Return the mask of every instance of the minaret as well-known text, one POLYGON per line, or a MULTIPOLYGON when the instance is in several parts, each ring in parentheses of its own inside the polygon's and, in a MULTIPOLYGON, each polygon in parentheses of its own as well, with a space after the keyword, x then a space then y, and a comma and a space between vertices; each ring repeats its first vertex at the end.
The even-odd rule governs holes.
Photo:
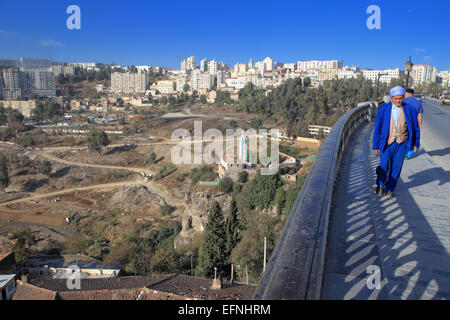
POLYGON ((239 161, 240 163, 244 163, 248 162, 248 137, 244 134, 242 134, 239 138, 239 161))

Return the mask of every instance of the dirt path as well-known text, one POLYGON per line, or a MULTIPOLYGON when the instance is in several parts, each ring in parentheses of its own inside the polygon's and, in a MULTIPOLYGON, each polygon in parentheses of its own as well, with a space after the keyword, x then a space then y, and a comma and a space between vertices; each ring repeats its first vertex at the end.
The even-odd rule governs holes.
MULTIPOLYGON (((166 188, 151 181, 146 180, 142 177, 131 180, 80 187, 70 188, 58 191, 42 194, 33 193, 29 196, 19 199, 8 200, 4 202, 0 203, 0 221, 12 221, 54 226, 62 226, 67 225, 63 217, 45 215, 45 213, 37 214, 37 210, 24 210, 12 209, 8 207, 9 205, 52 197, 56 197, 63 194, 71 193, 77 191, 102 190, 114 188, 132 184, 145 186, 150 191, 161 197, 170 205, 178 208, 182 208, 186 205, 181 201, 170 194, 166 188)), ((153 175, 153 171, 143 168, 104 165, 84 163, 60 159, 50 154, 50 150, 56 150, 53 147, 45 150, 29 150, 34 153, 49 160, 60 163, 73 166, 100 168, 119 170, 126 170, 135 172, 149 176, 153 175)), ((62 147, 68 150, 81 149, 77 147, 62 147)))
POLYGON ((108 165, 104 165, 85 163, 78 162, 61 159, 53 155, 48 152, 39 150, 34 150, 34 152, 43 157, 53 161, 73 166, 89 167, 98 168, 110 169, 121 170, 126 170, 140 173, 144 172, 147 175, 151 175, 155 174, 153 172, 149 170, 144 168, 128 167, 108 165))
POLYGON ((132 180, 101 184, 94 185, 82 187, 78 187, 66 189, 58 191, 41 194, 35 194, 35 193, 30 196, 25 197, 20 199, 12 200, 8 200, 1 203, 0 207, 4 207, 7 205, 34 200, 38 200, 43 198, 59 196, 60 195, 77 191, 85 191, 95 189, 99 191, 129 184, 134 184, 145 185, 145 179, 136 179, 132 180))

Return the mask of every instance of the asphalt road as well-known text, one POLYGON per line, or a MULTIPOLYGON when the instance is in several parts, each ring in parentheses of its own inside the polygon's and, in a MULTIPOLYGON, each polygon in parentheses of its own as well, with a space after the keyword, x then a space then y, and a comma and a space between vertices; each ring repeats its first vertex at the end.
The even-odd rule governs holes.
POLYGON ((438 102, 430 99, 426 99, 422 102, 424 111, 423 120, 423 130, 421 134, 421 145, 426 152, 431 156, 433 160, 437 162, 445 171, 450 172, 450 105, 442 105, 438 102))

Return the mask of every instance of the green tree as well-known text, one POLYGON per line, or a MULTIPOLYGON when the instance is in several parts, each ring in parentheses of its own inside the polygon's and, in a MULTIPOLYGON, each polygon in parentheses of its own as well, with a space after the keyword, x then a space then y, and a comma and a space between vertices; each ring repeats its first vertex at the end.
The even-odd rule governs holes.
POLYGON ((5 125, 7 122, 8 118, 6 109, 3 107, 3 103, 0 103, 0 125, 5 125))
POLYGON ((215 200, 210 207, 205 233, 205 237, 199 250, 198 264, 196 270, 196 275, 206 277, 214 274, 214 266, 221 272, 223 269, 226 261, 224 256, 225 248, 225 239, 224 218, 219 203, 215 200))
POLYGON ((237 205, 235 199, 232 199, 230 206, 230 211, 227 217, 225 224, 225 233, 226 237, 225 246, 225 254, 227 261, 230 256, 232 251, 239 241, 239 223, 237 215, 238 213, 237 205))
POLYGON ((238 182, 241 183, 246 183, 248 178, 248 172, 246 171, 242 171, 240 172, 239 173, 238 178, 238 182))
POLYGON ((150 155, 150 163, 152 163, 152 164, 156 162, 156 160, 157 156, 155 152, 152 152, 150 155))
POLYGON ((227 193, 231 193, 233 190, 233 180, 229 177, 225 177, 220 181, 219 186, 219 190, 222 192, 227 193))
POLYGON ((202 104, 206 104, 207 103, 207 99, 205 95, 201 95, 200 97, 200 101, 202 104))
POLYGON ((18 111, 13 109, 9 112, 8 119, 8 127, 15 131, 15 135, 17 136, 19 130, 23 129, 23 124, 24 116, 18 111))
POLYGON ((51 176, 52 166, 50 161, 46 160, 42 161, 38 161, 37 168, 38 168, 38 172, 42 174, 46 175, 50 177, 51 176))
POLYGON ((1 155, 0 160, 0 187, 4 193, 6 188, 7 187, 8 187, 10 180, 9 181, 8 168, 8 161, 4 155, 1 155))
POLYGON ((30 229, 22 229, 24 230, 19 230, 13 233, 9 238, 11 240, 16 240, 13 246, 12 250, 15 254, 16 263, 19 265, 23 265, 29 258, 30 254, 28 247, 35 243, 35 239, 30 229))
POLYGON ((100 154, 103 148, 103 147, 108 145, 109 143, 108 137, 104 131, 99 129, 94 128, 90 130, 90 131, 87 138, 88 146, 89 151, 96 151, 100 154))
POLYGON ((156 251, 151 260, 151 271, 157 273, 167 273, 174 272, 177 268, 175 253, 173 248, 165 249, 167 248, 161 248, 157 251, 156 251))
POLYGON ((20 136, 17 142, 20 146, 24 147, 24 148, 32 146, 35 144, 34 140, 31 134, 27 133, 25 133, 20 136))
POLYGON ((286 193, 283 188, 284 187, 281 187, 277 189, 275 196, 275 202, 277 206, 277 211, 280 216, 283 212, 286 204, 286 193))

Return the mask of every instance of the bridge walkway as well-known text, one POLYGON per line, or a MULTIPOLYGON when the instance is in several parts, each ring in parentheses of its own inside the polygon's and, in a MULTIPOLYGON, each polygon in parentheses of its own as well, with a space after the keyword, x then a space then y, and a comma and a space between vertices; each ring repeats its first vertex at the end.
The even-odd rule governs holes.
POLYGON ((376 175, 375 171, 380 157, 371 150, 372 122, 361 126, 352 137, 343 158, 336 185, 332 213, 330 217, 321 299, 450 299, 450 173, 445 171, 422 149, 411 159, 405 160, 400 181, 395 191, 396 197, 379 196, 374 193, 376 175), (372 266, 378 267, 381 273, 380 288, 369 289, 368 283, 375 284, 375 277, 368 274, 368 268, 372 266))

